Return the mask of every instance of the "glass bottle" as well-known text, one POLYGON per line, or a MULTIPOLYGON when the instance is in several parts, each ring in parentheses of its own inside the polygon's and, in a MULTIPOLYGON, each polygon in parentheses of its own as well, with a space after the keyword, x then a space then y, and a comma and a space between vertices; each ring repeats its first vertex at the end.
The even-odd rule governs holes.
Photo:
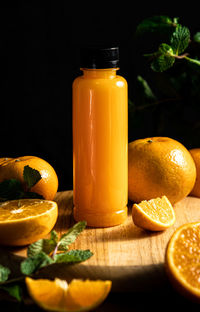
POLYGON ((73 83, 73 183, 74 217, 76 221, 85 220, 88 226, 97 227, 105 227, 114 226, 123 223, 127 216, 128 188, 128 108, 127 81, 116 73, 119 68, 119 50, 117 46, 113 48, 91 48, 83 50, 81 56, 81 69, 83 74, 75 79, 73 83))

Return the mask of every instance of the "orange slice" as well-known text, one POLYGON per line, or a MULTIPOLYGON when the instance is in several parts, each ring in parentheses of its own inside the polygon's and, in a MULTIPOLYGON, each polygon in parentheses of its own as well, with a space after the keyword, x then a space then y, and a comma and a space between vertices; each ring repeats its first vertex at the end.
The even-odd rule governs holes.
POLYGON ((41 238, 42 238, 50 232, 54 226, 56 222, 58 214, 58 210, 57 203, 53 201, 44 200, 38 199, 22 199, 18 200, 13 200, 0 203, 0 245, 8 245, 17 246, 29 244, 41 238))
POLYGON ((175 221, 175 215, 174 210, 170 202, 166 196, 162 196, 164 197, 152 199, 147 201, 145 200, 141 202, 138 204, 134 204, 132 208, 132 214, 133 222, 134 222, 136 226, 141 227, 141 228, 153 231, 161 231, 166 229, 170 227, 175 221))
POLYGON ((25 281, 30 296, 38 305, 44 309, 52 311, 74 312, 77 311, 88 311, 95 308, 103 302, 107 296, 110 291, 111 287, 111 281, 107 280, 106 281, 98 280, 94 281, 88 280, 73 279, 69 284, 64 280, 56 279, 52 281, 47 279, 39 279, 35 280, 29 277, 26 277, 25 281))
POLYGON ((196 301, 200 302, 200 222, 189 223, 182 226, 177 229, 172 236, 168 244, 166 251, 166 256, 165 260, 166 270, 168 274, 170 280, 176 289, 186 296, 196 301))

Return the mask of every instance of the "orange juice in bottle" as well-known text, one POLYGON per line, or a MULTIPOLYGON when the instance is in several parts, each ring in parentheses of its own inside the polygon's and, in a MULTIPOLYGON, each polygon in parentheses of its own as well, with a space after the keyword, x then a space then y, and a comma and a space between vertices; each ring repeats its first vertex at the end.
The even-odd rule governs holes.
POLYGON ((117 74, 119 67, 119 50, 117 46, 113 48, 88 48, 83 50, 81 56, 81 69, 83 74, 75 79, 73 83, 73 173, 74 217, 76 221, 85 220, 88 226, 99 227, 105 227, 114 226, 123 223, 127 216, 128 186, 128 116, 127 83, 125 79, 117 74))

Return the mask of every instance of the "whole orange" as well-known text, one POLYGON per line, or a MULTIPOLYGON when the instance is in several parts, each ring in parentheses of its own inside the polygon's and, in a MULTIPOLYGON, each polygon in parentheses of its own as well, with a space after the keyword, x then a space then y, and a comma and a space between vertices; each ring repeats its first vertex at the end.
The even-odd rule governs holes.
POLYGON ((0 182, 9 179, 17 179, 23 184, 24 180, 23 175, 24 166, 28 165, 28 166, 39 171, 42 178, 31 188, 30 192, 35 192, 41 195, 48 200, 53 200, 56 194, 58 187, 58 178, 56 173, 53 167, 45 160, 35 156, 21 156, 23 157, 11 158, 0 158, 0 182))
POLYGON ((179 142, 171 138, 165 137, 150 137, 152 138, 139 139, 129 143, 128 150, 128 189, 129 199, 135 202, 139 202, 143 200, 148 200, 165 195, 170 201, 173 204, 179 201, 188 195, 191 191, 194 185, 196 178, 196 169, 194 161, 189 151, 179 142))
POLYGON ((195 149, 190 149, 189 151, 191 154, 196 166, 196 170, 197 174, 195 184, 190 194, 191 195, 193 196, 200 197, 200 148, 193 148, 195 149))

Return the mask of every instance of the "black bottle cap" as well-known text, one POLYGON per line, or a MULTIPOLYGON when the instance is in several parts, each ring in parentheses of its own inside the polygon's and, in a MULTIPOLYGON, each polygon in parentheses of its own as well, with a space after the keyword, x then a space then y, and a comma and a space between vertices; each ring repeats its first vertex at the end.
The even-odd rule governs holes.
POLYGON ((108 47, 110 48, 104 47, 85 47, 81 49, 80 62, 80 68, 97 69, 114 68, 118 68, 119 66, 119 48, 117 47, 108 47))

